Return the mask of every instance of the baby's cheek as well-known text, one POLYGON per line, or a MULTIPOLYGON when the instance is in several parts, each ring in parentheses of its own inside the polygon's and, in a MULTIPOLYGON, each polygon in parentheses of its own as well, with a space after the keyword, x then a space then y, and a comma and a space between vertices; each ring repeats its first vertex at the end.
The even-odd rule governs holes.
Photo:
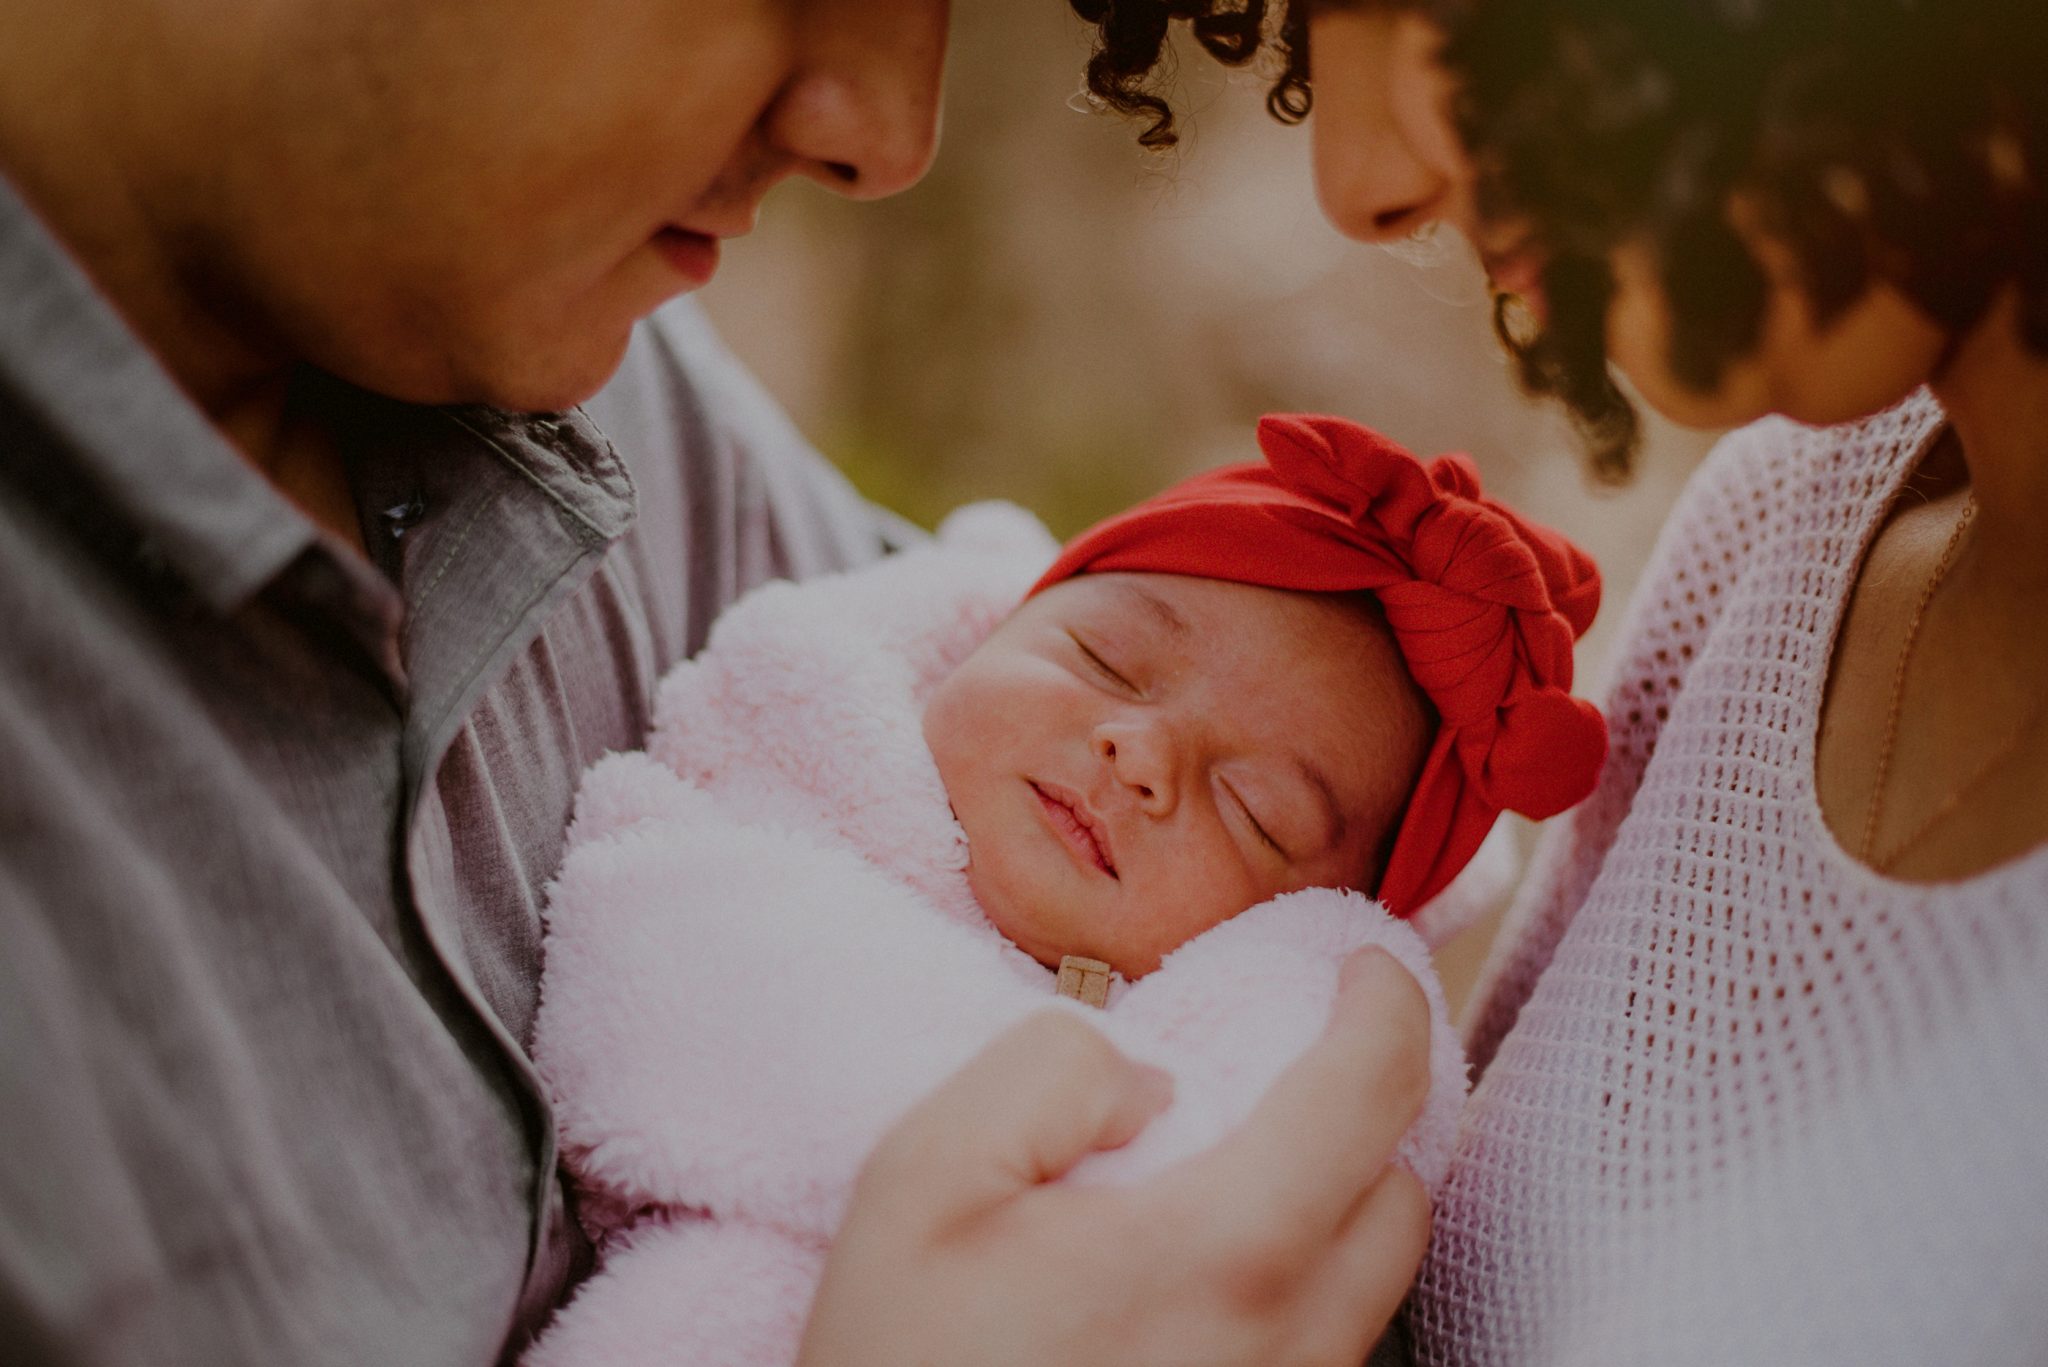
POLYGON ((1006 881, 1001 842, 994 838, 973 819, 972 806, 960 814, 967 848, 967 874, 970 890, 989 918, 1000 926, 1014 917, 1009 905, 1012 899, 1006 895, 1006 881))
POLYGON ((1278 889, 1269 891, 1250 874, 1234 851, 1220 855, 1213 851, 1205 851, 1177 862, 1172 894, 1150 909, 1148 929, 1153 938, 1170 940, 1165 949, 1173 948, 1277 893, 1278 889))
POLYGON ((1055 966, 1071 929, 1060 922, 1060 911, 1034 882, 1028 860, 1012 860, 1013 851, 999 824, 977 826, 963 821, 969 852, 967 874, 970 891, 990 923, 1007 939, 1041 961, 1055 966))

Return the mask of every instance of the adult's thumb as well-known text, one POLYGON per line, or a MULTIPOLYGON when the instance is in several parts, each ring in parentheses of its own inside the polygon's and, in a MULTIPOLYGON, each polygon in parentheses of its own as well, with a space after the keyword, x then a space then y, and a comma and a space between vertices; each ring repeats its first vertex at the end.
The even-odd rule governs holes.
POLYGON ((886 1199, 923 1205, 933 1219, 957 1220, 1063 1175, 1088 1153, 1125 1145, 1171 1102, 1172 1082, 1166 1072, 1125 1058, 1105 1037, 1067 1011, 1048 1011, 1032 1016, 997 1039, 903 1118, 878 1146, 863 1173, 863 1186, 889 1188, 886 1199))

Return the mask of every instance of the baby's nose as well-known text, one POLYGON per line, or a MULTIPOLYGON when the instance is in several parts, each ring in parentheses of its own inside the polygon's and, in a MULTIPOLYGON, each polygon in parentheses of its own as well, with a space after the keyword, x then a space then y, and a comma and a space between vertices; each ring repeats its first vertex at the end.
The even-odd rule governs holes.
POLYGON ((1102 727, 1095 734, 1093 743, 1096 754, 1109 768, 1116 781, 1144 809, 1155 814, 1170 810, 1174 795, 1171 739, 1161 735, 1157 726, 1102 727))

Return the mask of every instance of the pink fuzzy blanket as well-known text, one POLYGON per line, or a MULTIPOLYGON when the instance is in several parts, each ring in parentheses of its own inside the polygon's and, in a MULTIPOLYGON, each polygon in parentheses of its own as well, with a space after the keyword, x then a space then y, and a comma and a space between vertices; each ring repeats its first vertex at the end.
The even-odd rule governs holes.
MULTIPOLYGON (((1003 940, 976 908, 965 879, 967 851, 920 733, 921 707, 933 687, 1013 607, 1056 549, 1039 524, 1014 508, 988 504, 954 515, 933 543, 848 575, 760 589, 723 616, 704 651, 663 682, 647 753, 609 756, 587 775, 552 898, 535 1053, 556 1097, 565 1155, 582 1193, 582 1216, 601 1243, 601 1266, 526 1357, 528 1367, 790 1363, 825 1255, 865 1155, 893 1121, 1007 1027, 1045 1008, 1078 1011, 1129 1054, 1175 1074, 1175 1104, 1127 1149, 1088 1160, 1068 1181, 1134 1181, 1212 1143, 1243 1119, 1272 1080, 1324 1027, 1343 955, 1360 945, 1383 945, 1418 977, 1432 1006, 1434 1089, 1399 1156, 1433 1191, 1444 1175, 1466 1071, 1422 937, 1360 894, 1318 889, 1268 901, 1186 944, 1150 976, 1118 987, 1102 1012, 1055 997, 1052 974, 1003 940)), ((1422 928, 1448 931, 1461 900, 1447 893, 1422 928)))

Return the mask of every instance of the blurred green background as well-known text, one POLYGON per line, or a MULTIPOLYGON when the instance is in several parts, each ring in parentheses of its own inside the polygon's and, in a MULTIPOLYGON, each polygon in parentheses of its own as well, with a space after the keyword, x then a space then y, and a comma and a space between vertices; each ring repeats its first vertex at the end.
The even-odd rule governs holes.
MULTIPOLYGON (((1165 156, 1143 153, 1128 122, 1087 110, 1077 95, 1089 37, 1061 0, 1009 0, 957 7, 940 157, 923 184, 886 202, 853 205, 805 184, 777 192, 753 237, 729 244, 726 266, 703 300, 723 333, 813 439, 870 496, 928 526, 958 503, 997 496, 1024 503, 1063 536, 1197 468, 1254 457, 1253 422, 1269 410, 1329 411, 1370 423, 1425 454, 1454 449, 1472 452, 1490 490, 1570 533, 1602 561, 1608 588, 1599 626, 1581 649, 1580 690, 1598 697, 1603 651, 1672 496, 1707 445, 1705 437, 1654 424, 1640 477, 1622 492, 1593 487, 1562 419, 1519 395, 1490 331, 1490 302, 1479 270, 1456 235, 1388 250, 1345 242, 1319 216, 1310 178, 1308 129, 1278 126, 1263 112, 1264 76, 1224 72, 1197 52, 1182 50, 1177 66, 1184 144, 1165 156)), ((1443 962, 1453 992, 1462 994, 1486 938, 1482 932, 1453 947, 1443 962)))

